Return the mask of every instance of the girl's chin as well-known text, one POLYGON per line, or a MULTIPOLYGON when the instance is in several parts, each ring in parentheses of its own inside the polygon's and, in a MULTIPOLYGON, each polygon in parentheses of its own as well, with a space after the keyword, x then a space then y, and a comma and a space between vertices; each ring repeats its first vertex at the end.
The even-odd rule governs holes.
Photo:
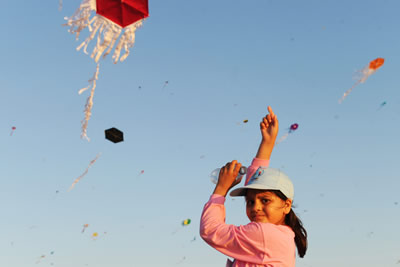
POLYGON ((265 223, 267 222, 266 218, 262 216, 259 216, 255 217, 251 220, 252 222, 265 223))

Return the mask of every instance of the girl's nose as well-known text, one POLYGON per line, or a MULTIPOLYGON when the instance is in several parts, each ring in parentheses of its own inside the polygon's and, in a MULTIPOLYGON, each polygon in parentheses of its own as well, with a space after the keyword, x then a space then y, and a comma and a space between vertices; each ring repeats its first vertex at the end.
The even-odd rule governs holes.
POLYGON ((253 209, 256 211, 258 211, 262 209, 262 207, 261 202, 257 200, 257 202, 256 200, 253 206, 253 209))

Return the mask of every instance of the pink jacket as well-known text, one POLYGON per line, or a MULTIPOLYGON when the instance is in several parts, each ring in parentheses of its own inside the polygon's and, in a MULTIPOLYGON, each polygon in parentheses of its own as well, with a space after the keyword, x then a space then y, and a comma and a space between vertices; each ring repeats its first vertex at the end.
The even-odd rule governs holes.
MULTIPOLYGON (((201 219, 200 235, 208 244, 224 254, 235 259, 232 266, 237 267, 254 267, 258 266, 271 267, 294 267, 295 263, 296 249, 294 241, 294 233, 290 227, 283 225, 277 225, 269 223, 262 223, 252 222, 243 226, 237 226, 225 224, 225 206, 224 208, 225 197, 219 195, 213 194, 204 207, 201 219)), ((247 182, 259 166, 267 167, 268 161, 266 160, 254 159, 248 170, 246 181, 247 182)))

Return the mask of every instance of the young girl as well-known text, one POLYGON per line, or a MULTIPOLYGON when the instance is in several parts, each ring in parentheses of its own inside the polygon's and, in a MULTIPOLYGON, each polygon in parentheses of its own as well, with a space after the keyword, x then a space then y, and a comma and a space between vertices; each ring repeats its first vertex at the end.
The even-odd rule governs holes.
POLYGON ((289 178, 279 170, 268 168, 269 161, 277 136, 279 127, 277 119, 270 106, 268 108, 269 113, 260 124, 262 139, 257 154, 247 172, 245 186, 234 190, 229 194, 233 196, 245 196, 246 202, 246 213, 251 222, 243 226, 237 226, 225 224, 225 209, 224 205, 226 193, 241 181, 235 181, 241 166, 235 159, 222 167, 219 176, 218 182, 212 195, 204 207, 201 219, 200 235, 208 244, 224 254, 235 259, 233 263, 228 260, 227 266, 246 266, 295 267, 296 248, 299 256, 304 258, 307 248, 307 233, 302 224, 291 208, 294 195, 293 185, 289 178))

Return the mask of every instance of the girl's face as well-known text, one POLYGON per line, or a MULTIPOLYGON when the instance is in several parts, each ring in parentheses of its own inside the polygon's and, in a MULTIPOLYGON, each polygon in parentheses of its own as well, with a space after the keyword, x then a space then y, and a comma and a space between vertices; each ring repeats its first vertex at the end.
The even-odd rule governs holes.
POLYGON ((268 191, 262 190, 248 189, 246 196, 246 212, 248 217, 250 221, 254 222, 271 223, 279 225, 285 225, 285 217, 290 211, 292 202, 290 199, 284 200, 278 197, 275 193, 268 191))

